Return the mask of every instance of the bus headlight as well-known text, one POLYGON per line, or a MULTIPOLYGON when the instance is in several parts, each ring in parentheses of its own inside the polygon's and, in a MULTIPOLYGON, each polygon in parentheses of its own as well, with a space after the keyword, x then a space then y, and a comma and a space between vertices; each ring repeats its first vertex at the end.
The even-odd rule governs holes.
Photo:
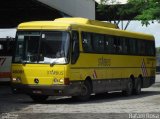
POLYGON ((21 82, 21 78, 12 78, 12 82, 15 82, 20 83, 21 82))
POLYGON ((53 80, 53 84, 62 84, 69 85, 70 83, 69 78, 59 78, 61 79, 54 78, 53 80))

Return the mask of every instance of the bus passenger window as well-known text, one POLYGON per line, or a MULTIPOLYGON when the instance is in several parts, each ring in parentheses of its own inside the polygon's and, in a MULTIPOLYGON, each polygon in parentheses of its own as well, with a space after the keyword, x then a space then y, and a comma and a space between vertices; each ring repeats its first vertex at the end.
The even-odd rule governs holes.
POLYGON ((128 52, 128 40, 126 38, 122 38, 123 42, 122 46, 123 48, 122 47, 123 51, 123 54, 127 54, 128 52))
POLYGON ((93 43, 94 51, 100 53, 104 53, 104 36, 101 34, 93 34, 93 42, 92 40, 93 43))
POLYGON ((138 54, 141 55, 145 55, 145 45, 143 41, 139 40, 138 41, 138 54))
POLYGON ((155 54, 155 45, 153 41, 145 41, 145 51, 147 56, 154 56, 155 54))
POLYGON ((152 40, 149 44, 149 55, 151 56, 155 56, 155 44, 152 40))
POLYGON ((115 38, 114 41, 114 50, 116 54, 120 54, 122 51, 121 39, 119 38, 115 38))
POLYGON ((91 34, 86 32, 82 32, 82 39, 83 51, 86 52, 92 52, 91 39, 91 34))
POLYGON ((4 45, 0 44, 0 50, 3 50, 3 46, 4 45))
POLYGON ((114 40, 112 36, 105 36, 105 52, 108 53, 114 53, 114 40))
MULTIPOLYGON (((129 54, 133 55, 137 54, 136 49, 137 45, 136 47, 136 39, 128 39, 129 43, 129 54)), ((139 51, 139 46, 138 49, 139 51)))
POLYGON ((109 43, 108 38, 107 40, 105 36, 104 47, 104 52, 107 53, 108 53, 109 49, 109 43))

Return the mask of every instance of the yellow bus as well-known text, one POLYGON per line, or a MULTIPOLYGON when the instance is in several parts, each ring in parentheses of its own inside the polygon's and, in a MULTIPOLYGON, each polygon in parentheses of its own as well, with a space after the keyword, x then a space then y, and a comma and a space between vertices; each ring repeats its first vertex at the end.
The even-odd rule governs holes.
POLYGON ((156 63, 155 58, 155 41, 153 36, 151 35, 120 30, 113 24, 81 18, 60 18, 53 21, 39 21, 23 23, 18 26, 15 44, 15 53, 13 57, 12 70, 12 86, 13 92, 18 92, 27 94, 35 101, 45 101, 50 96, 73 96, 80 100, 84 101, 89 99, 91 94, 95 94, 113 91, 120 91, 127 96, 134 94, 140 94, 142 88, 146 88, 155 83, 155 67, 156 63))

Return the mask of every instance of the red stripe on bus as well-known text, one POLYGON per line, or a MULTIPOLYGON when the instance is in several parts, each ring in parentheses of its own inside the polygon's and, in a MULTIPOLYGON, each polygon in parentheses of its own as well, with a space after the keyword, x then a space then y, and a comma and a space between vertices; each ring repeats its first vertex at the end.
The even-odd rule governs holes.
POLYGON ((11 72, 0 72, 0 78, 10 78, 11 76, 11 72))

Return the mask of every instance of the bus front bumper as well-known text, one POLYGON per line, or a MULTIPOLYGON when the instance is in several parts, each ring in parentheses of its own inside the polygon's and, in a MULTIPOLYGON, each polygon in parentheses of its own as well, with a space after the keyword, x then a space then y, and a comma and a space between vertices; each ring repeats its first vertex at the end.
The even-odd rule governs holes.
POLYGON ((56 96, 73 96, 80 95, 81 93, 81 89, 82 85, 81 87, 82 84, 78 83, 74 84, 66 85, 47 85, 49 86, 45 85, 32 85, 16 84, 12 84, 12 89, 13 93, 24 93, 30 95, 41 95, 56 96))

